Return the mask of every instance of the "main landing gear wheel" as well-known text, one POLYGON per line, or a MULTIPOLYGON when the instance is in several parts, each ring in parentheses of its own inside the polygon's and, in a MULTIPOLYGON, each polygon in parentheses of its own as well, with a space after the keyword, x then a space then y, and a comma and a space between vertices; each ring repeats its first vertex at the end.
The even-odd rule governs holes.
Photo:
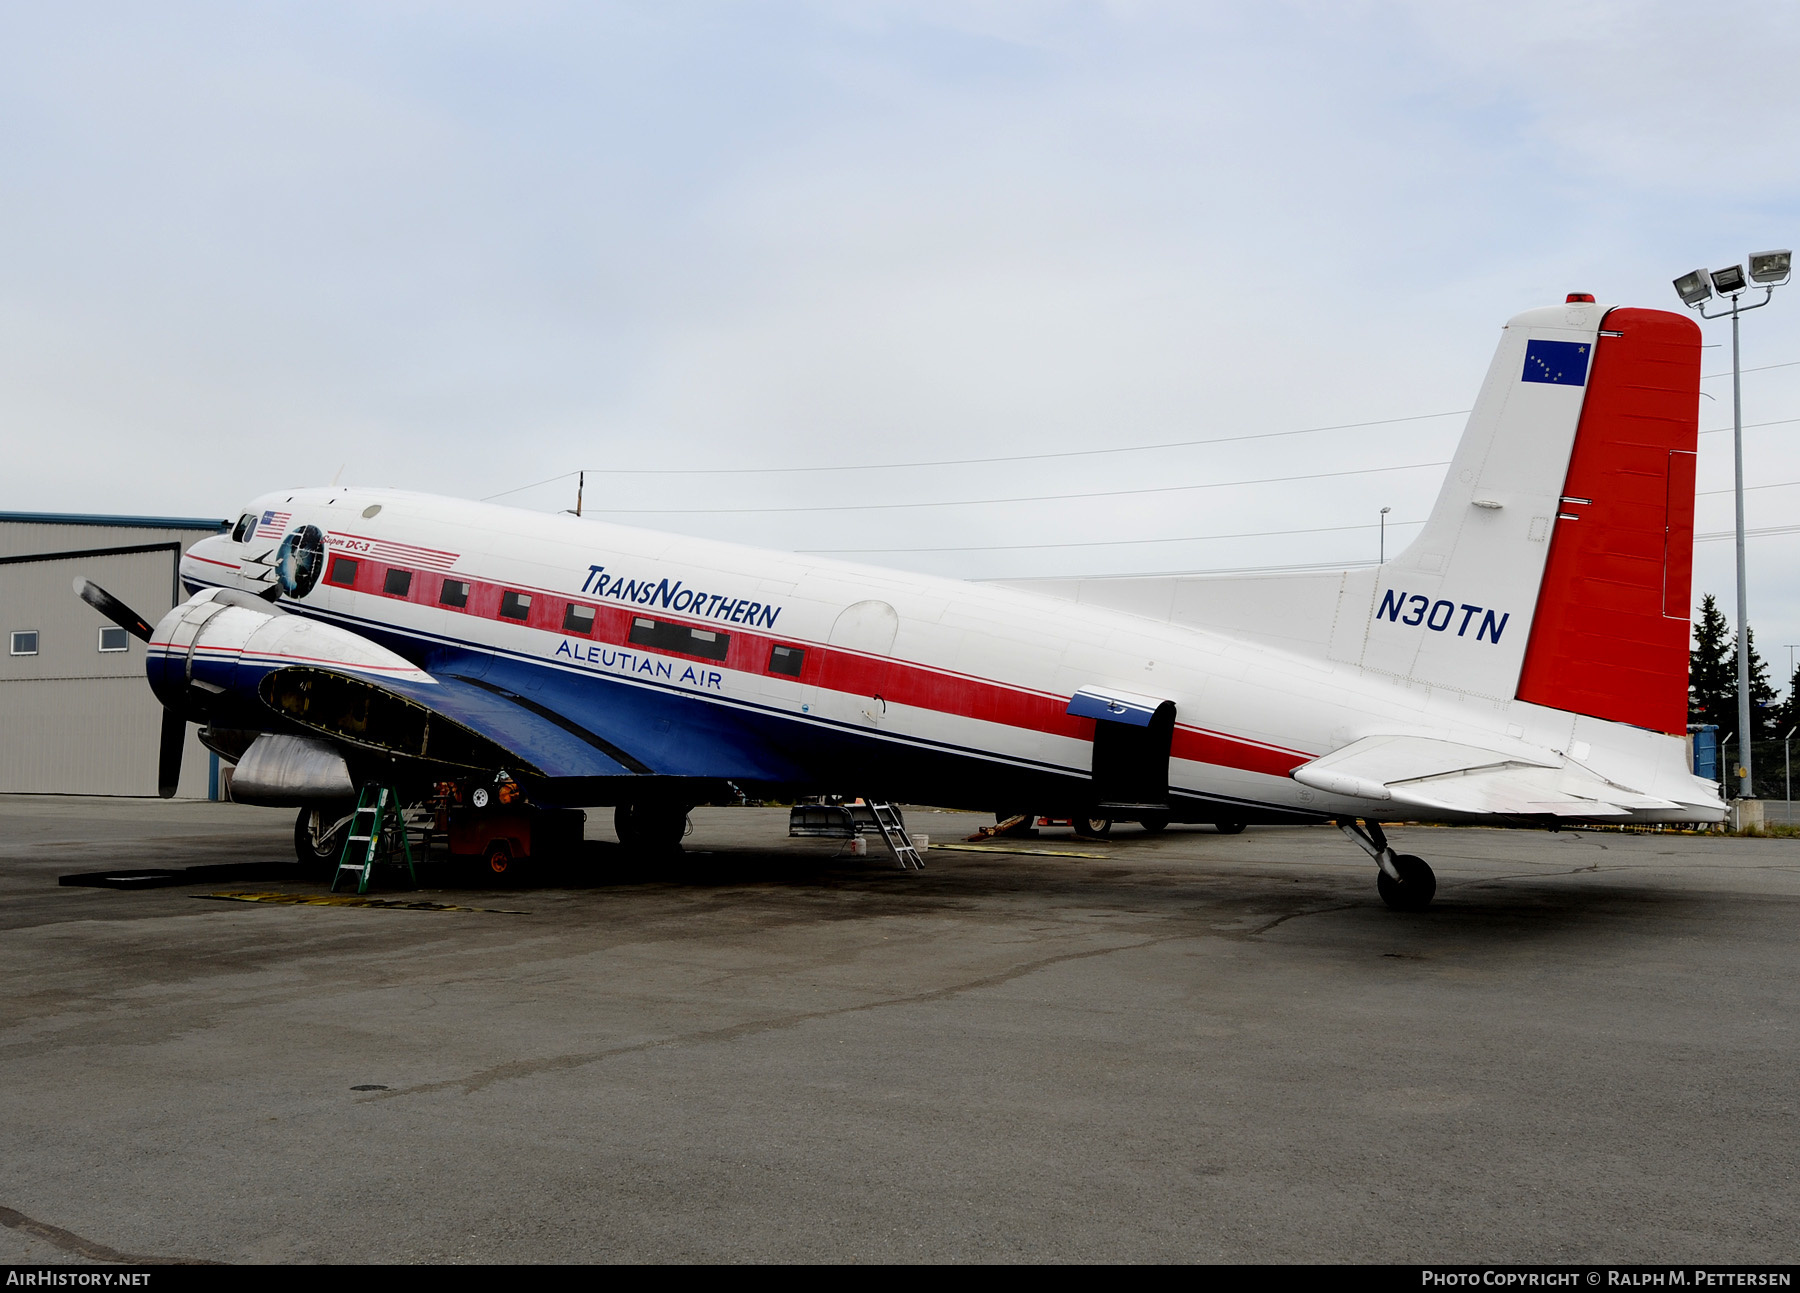
POLYGON ((1092 817, 1084 818, 1078 817, 1073 820, 1074 831, 1077 836, 1093 839, 1104 839, 1109 836, 1113 825, 1112 819, 1103 817, 1092 817))
POLYGON ((294 839, 297 860, 307 869, 327 869, 335 865, 340 857, 354 805, 327 804, 316 809, 309 807, 301 809, 296 820, 294 839))
POLYGON ((691 828, 686 807, 679 804, 640 803, 619 805, 615 811, 615 831, 622 846, 632 851, 670 853, 679 851, 682 840, 691 828))
POLYGON ((1378 891, 1385 904, 1394 911, 1420 911, 1429 906, 1435 894, 1436 883, 1433 869, 1418 856, 1397 854, 1391 859, 1401 879, 1397 882, 1384 871, 1378 871, 1378 891))
POLYGON ((1139 825, 1146 834, 1158 834, 1166 830, 1170 822, 1170 816, 1166 814, 1149 814, 1139 819, 1139 825))
POLYGON ((1225 835, 1234 835, 1242 833, 1246 828, 1246 823, 1239 821, 1221 821, 1214 823, 1216 832, 1225 835))

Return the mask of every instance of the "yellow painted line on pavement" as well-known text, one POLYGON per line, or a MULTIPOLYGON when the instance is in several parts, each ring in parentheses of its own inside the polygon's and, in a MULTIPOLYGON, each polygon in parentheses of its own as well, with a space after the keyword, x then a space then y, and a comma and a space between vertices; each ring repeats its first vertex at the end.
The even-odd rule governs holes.
POLYGON ((942 843, 932 842, 927 852, 947 850, 1000 854, 1010 854, 1090 859, 1107 859, 1113 855, 1058 850, 1000 847, 981 845, 942 843))
POLYGON ((191 895, 197 899, 234 901, 283 905, 307 905, 446 912, 480 912, 496 914, 530 914, 520 910, 471 907, 437 903, 421 900, 389 899, 355 895, 307 895, 276 892, 254 892, 243 891, 191 895))

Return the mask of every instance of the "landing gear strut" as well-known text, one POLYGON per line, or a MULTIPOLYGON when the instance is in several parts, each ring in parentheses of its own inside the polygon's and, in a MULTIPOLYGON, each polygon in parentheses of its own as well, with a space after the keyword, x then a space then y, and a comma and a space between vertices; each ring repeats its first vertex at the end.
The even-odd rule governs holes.
POLYGON ((1429 905, 1435 894, 1435 876, 1430 866, 1417 856, 1394 853, 1378 821, 1365 819, 1359 824, 1355 819, 1337 820, 1336 825, 1375 860, 1379 868, 1377 882, 1379 895, 1390 909, 1398 911, 1422 911, 1429 905))

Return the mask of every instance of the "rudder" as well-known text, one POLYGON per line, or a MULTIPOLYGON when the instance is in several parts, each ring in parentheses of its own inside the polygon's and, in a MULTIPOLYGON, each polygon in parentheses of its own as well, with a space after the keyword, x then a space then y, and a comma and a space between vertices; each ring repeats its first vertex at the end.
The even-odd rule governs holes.
POLYGON ((1526 702, 1678 735, 1686 728, 1700 331, 1690 318, 1663 311, 1619 308, 1605 316, 1552 536, 1517 693, 1526 702))

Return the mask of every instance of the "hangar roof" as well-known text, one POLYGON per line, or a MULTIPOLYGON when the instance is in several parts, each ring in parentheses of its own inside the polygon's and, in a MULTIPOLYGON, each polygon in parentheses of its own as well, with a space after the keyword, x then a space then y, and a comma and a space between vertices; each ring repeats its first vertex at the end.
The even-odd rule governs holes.
POLYGON ((224 530, 230 527, 231 521, 217 518, 188 518, 0 511, 0 523, 52 524, 186 530, 224 530))

